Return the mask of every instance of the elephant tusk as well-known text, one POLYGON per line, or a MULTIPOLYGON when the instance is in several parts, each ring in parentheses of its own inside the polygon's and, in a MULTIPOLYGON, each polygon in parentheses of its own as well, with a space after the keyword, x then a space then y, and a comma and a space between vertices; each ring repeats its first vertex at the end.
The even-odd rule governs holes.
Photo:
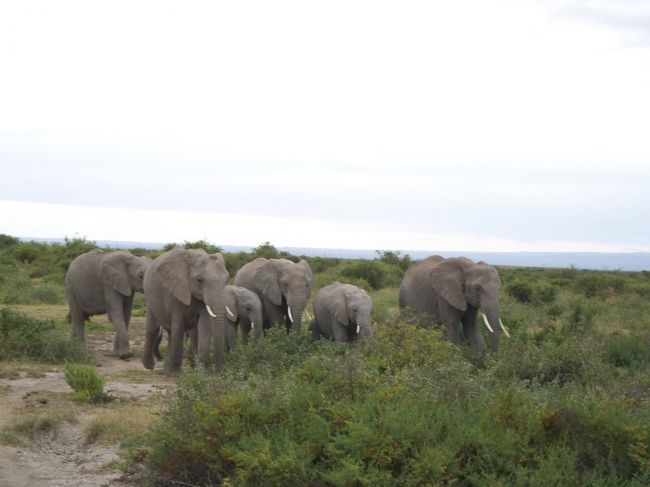
POLYGON ((360 331, 360 327, 358 324, 356 328, 356 332, 358 335, 360 331))
POLYGON ((287 308, 289 320, 290 320, 292 324, 294 321, 292 316, 291 309, 290 307, 287 308))
POLYGON ((251 329, 254 329, 255 328, 255 324, 252 320, 251 322, 251 329))
POLYGON ((234 318, 235 316, 227 305, 226 304, 225 310, 226 308, 226 311, 229 315, 230 317, 234 318))
POLYGON ((495 333, 494 332, 485 314, 481 313, 484 322, 486 326, 491 333, 495 333))
POLYGON ((510 338, 510 334, 508 332, 506 328, 502 322, 500 316, 499 318, 499 323, 501 328, 508 338, 510 338))
POLYGON ((214 318, 217 318, 217 315, 215 315, 209 306, 209 305, 206 304, 206 308, 210 316, 214 318))
POLYGON ((308 311, 305 308, 305 312, 307 316, 310 321, 312 320, 312 318, 308 311))

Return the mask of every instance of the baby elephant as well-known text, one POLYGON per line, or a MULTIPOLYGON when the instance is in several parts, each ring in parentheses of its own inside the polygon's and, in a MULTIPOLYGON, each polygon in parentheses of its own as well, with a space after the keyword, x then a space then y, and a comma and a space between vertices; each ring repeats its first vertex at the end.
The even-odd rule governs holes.
POLYGON ((367 292, 354 285, 335 282, 320 289, 313 300, 314 319, 310 325, 311 336, 313 340, 324 337, 337 342, 344 342, 353 340, 358 336, 367 339, 374 339, 371 317, 372 311, 372 301, 367 292))
POLYGON ((226 344, 229 350, 233 349, 236 339, 238 325, 241 329, 244 343, 247 343, 251 330, 253 331, 255 341, 259 340, 263 333, 262 304, 257 294, 245 288, 231 285, 226 285, 224 289, 226 306, 225 311, 226 344))

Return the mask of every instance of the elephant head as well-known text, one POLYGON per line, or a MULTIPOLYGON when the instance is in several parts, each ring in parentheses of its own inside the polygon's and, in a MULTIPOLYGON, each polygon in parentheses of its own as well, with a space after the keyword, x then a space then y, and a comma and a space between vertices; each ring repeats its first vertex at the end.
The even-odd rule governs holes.
POLYGON ((131 296, 135 290, 143 293, 143 283, 144 275, 152 260, 147 257, 140 257, 132 255, 129 251, 116 251, 104 255, 99 265, 99 275, 103 282, 111 287, 124 296, 131 296))
POLYGON ((302 260, 296 263, 286 259, 269 259, 259 270, 255 276, 255 285, 273 305, 286 307, 286 314, 295 332, 300 332, 302 315, 311 291, 312 275, 311 269, 306 261, 302 260))
POLYGON ((345 327, 349 327, 348 336, 358 336, 364 339, 372 340, 374 336, 371 317, 372 313, 372 301, 367 292, 353 285, 347 284, 342 284, 337 282, 333 284, 334 288, 331 293, 327 293, 324 304, 332 315, 340 323, 345 327))
POLYGON ((434 266, 431 272, 431 282, 434 289, 441 296, 453 307, 461 311, 466 311, 469 305, 483 312, 483 320, 490 333, 489 343, 492 351, 497 351, 499 344, 499 340, 501 331, 508 333, 500 318, 499 293, 501 283, 496 269, 483 262, 475 263, 468 259, 460 257, 443 260, 434 266))
MULTIPOLYGON (((229 285, 225 287, 225 301, 226 305, 225 312, 226 321, 232 326, 236 326, 242 319, 248 321, 256 339, 261 337, 263 325, 262 304, 257 294, 243 287, 229 285)), ((243 337, 248 338, 248 329, 243 337)))
MULTIPOLYGON (((204 306, 208 314, 213 318, 208 335, 214 338, 215 344, 215 362, 218 368, 222 367, 225 347, 224 341, 225 337, 223 311, 225 307, 224 288, 228 275, 222 255, 218 253, 214 254, 208 254, 202 249, 189 249, 175 248, 160 256, 154 263, 154 269, 161 279, 163 287, 178 301, 188 307, 194 303, 200 307, 204 306)), ((203 362, 209 362, 210 345, 199 341, 199 359, 203 362)), ((203 335, 199 329, 199 336, 203 335)))

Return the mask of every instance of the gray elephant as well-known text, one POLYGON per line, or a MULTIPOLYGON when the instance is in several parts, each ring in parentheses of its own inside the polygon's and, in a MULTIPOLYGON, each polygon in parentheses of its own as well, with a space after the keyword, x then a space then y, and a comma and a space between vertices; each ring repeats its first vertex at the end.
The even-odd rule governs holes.
POLYGON ((236 342, 237 328, 241 328, 243 341, 247 344, 251 331, 253 331, 255 341, 259 340, 263 332, 263 327, 262 304, 257 294, 243 287, 228 285, 225 288, 225 295, 226 305, 225 309, 226 327, 226 339, 228 350, 232 350, 236 342))
MULTIPOLYGON (((262 305, 257 295, 245 288, 231 285, 224 286, 225 306, 224 312, 225 322, 225 328, 226 346, 227 350, 231 350, 235 347, 238 327, 241 327, 244 344, 248 342, 250 332, 253 331, 256 342, 261 337, 263 332, 262 305)), ((196 354, 198 340, 197 327, 185 334, 189 338, 192 357, 196 354)), ((158 336, 156 344, 154 348, 154 354, 157 359, 162 359, 162 355, 159 348, 162 340, 164 331, 161 329, 158 336)))
POLYGON ((214 359, 217 369, 221 369, 223 365, 225 346, 225 329, 223 311, 225 304, 225 296, 224 289, 228 274, 221 254, 208 254, 202 249, 192 249, 174 248, 155 259, 145 275, 144 288, 147 299, 147 323, 145 344, 142 354, 142 362, 146 369, 152 369, 155 363, 154 354, 160 326, 169 332, 169 344, 164 364, 164 370, 167 375, 176 374, 181 370, 183 351, 183 339, 186 332, 197 328, 198 344, 197 355, 200 363, 206 366, 211 365, 211 350, 214 346, 214 359))
POLYGON ((66 273, 64 281, 72 326, 72 334, 84 344, 84 322, 91 316, 107 313, 116 333, 113 350, 114 354, 123 360, 131 356, 128 334, 128 327, 130 322, 134 291, 143 292, 143 277, 152 260, 146 257, 138 257, 125 250, 109 252, 99 249, 95 249, 79 256, 72 261, 66 273))
POLYGON ((440 256, 431 256, 411 266, 405 273, 399 292, 399 304, 401 308, 410 307, 421 317, 426 325, 443 324, 446 328, 446 336, 452 343, 459 344, 461 336, 461 325, 474 353, 479 356, 485 353, 486 345, 477 322, 479 308, 483 313, 483 320, 489 331, 489 343, 491 351, 497 351, 501 332, 508 333, 500 318, 499 298, 500 280, 497 270, 483 262, 476 263, 464 257, 450 258, 446 259, 440 256))
POLYGON ((266 329, 274 324, 285 324, 288 331, 292 329, 296 332, 300 332, 303 312, 311 292, 312 272, 307 262, 303 260, 296 263, 286 259, 272 259, 258 258, 243 266, 237 273, 234 280, 236 286, 244 287, 257 294, 262 303, 263 315, 263 324, 266 329))
POLYGON ((335 282, 320 289, 314 298, 313 302, 314 318, 310 325, 311 336, 313 340, 323 337, 338 342, 351 341, 358 337, 368 339, 374 339, 371 316, 372 312, 372 300, 366 291, 354 285, 335 282))

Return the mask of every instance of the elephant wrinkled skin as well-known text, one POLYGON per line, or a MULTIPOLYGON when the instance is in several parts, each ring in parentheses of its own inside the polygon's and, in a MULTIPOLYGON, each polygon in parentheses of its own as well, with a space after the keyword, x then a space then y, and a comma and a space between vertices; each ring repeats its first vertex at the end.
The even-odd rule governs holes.
POLYGON ((106 313, 116 332, 113 353, 123 359, 131 357, 128 335, 128 327, 130 322, 134 291, 143 291, 143 277, 152 260, 146 257, 138 257, 125 250, 109 252, 96 249, 79 256, 72 261, 66 273, 64 281, 72 325, 72 334, 84 344, 84 322, 91 316, 106 313))
POLYGON ((223 311, 225 306, 224 289, 228 274, 221 254, 208 254, 202 249, 191 249, 175 248, 156 258, 145 274, 144 287, 147 303, 147 327, 145 344, 142 355, 142 364, 150 370, 155 365, 154 354, 160 327, 167 330, 170 338, 164 365, 165 373, 169 375, 180 372, 183 352, 183 339, 185 332, 198 328, 198 362, 205 366, 215 363, 218 370, 223 366, 225 346, 225 335, 223 311), (214 349, 214 359, 211 358, 211 349, 214 349))
POLYGON ((287 331, 292 330, 299 333, 301 328, 302 315, 311 291, 312 273, 308 263, 301 259, 298 264, 286 259, 268 259, 260 257, 242 267, 237 273, 234 280, 235 285, 248 289, 258 295, 262 304, 264 328, 267 328, 274 324, 286 324, 287 331))
POLYGON ((352 341, 358 337, 366 339, 374 339, 371 316, 372 312, 372 301, 367 292, 354 285, 335 282, 320 289, 313 300, 314 318, 310 326, 311 335, 314 340, 322 337, 339 342, 352 341))
POLYGON ((471 345, 473 352, 477 355, 483 355, 486 350, 486 344, 477 321, 479 309, 484 313, 484 320, 488 329, 490 351, 498 351, 501 330, 508 334, 500 320, 499 301, 500 281, 497 270, 483 262, 476 263, 464 257, 450 258, 446 259, 440 256, 431 256, 411 266, 406 272, 399 290, 399 304, 401 308, 409 307, 419 315, 425 325, 442 324, 446 326, 446 337, 455 344, 459 344, 461 337, 461 326, 471 345))
POLYGON ((232 350, 235 345, 238 327, 241 328, 242 334, 243 342, 247 344, 251 331, 253 331, 255 342, 261 338, 263 331, 262 304, 257 294, 245 288, 231 285, 227 285, 225 288, 226 309, 224 311, 225 315, 226 339, 228 350, 232 350))

